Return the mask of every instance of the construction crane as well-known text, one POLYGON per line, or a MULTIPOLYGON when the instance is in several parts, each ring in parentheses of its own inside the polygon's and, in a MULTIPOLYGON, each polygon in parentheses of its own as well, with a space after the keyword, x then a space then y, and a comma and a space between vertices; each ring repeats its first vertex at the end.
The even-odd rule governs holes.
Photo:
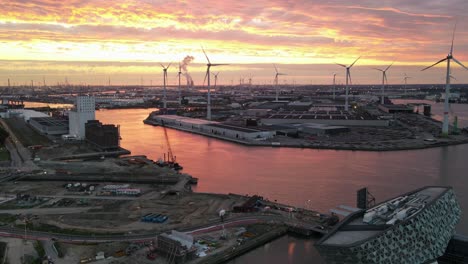
MULTIPOLYGON (((162 121, 161 124, 162 128, 163 127, 165 139, 167 147, 167 162, 165 158, 164 158, 164 162, 166 163, 168 167, 174 168, 176 170, 180 170, 183 168, 176 162, 176 158, 173 154, 166 128, 164 125, 164 121, 162 121)), ((165 153, 164 156, 165 157, 165 153)))

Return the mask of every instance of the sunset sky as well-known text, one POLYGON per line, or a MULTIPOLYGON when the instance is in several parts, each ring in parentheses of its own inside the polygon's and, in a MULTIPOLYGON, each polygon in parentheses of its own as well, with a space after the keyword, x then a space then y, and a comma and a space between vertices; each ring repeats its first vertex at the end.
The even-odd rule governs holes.
MULTIPOLYGON (((51 85, 67 80, 71 83, 105 84, 110 77, 112 84, 159 84, 163 74, 158 63, 178 62, 188 55, 194 56, 195 60, 188 68, 197 85, 202 83, 206 60, 201 51, 202 44, 213 63, 231 63, 212 71, 221 71, 220 82, 225 84, 238 83, 241 75, 247 80, 250 74, 255 84, 267 84, 273 82, 274 70, 272 63, 276 63, 280 71, 287 73, 280 82, 304 84, 330 84, 333 72, 338 72, 338 82, 344 82, 344 70, 333 63, 349 64, 359 56, 363 56, 352 71, 354 84, 380 83, 380 74, 370 67, 383 67, 395 61, 395 67, 388 71, 389 83, 401 84, 404 72, 413 77, 409 83, 444 83, 444 71, 442 67, 420 73, 420 69, 443 58, 449 51, 453 26, 458 21, 454 53, 456 58, 468 65, 468 0, 387 0, 383 1, 367 0, 358 1, 340 0, 329 1, 305 0, 256 0, 252 1, 176 0, 169 1, 147 0, 2 0, 0 7, 0 85, 4 85, 9 77, 12 83, 23 84, 33 79, 36 84, 45 81, 51 85)), ((459 83, 468 83, 468 72, 454 66, 453 73, 459 83)), ((176 69, 169 69, 170 84, 176 84, 176 69)))

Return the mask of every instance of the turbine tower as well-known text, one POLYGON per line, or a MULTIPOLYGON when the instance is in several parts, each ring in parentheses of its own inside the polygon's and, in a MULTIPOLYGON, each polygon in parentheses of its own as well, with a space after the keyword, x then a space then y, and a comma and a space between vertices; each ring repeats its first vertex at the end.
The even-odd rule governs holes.
POLYGON ((209 59, 203 47, 202 46, 202 50, 207 60, 207 69, 205 77, 205 81, 207 78, 207 119, 210 120, 211 120, 211 102, 210 83, 210 68, 216 66, 227 65, 229 64, 212 64, 209 59))
POLYGON ((389 68, 394 64, 392 63, 384 70, 377 68, 372 68, 374 69, 382 72, 382 80, 381 97, 381 103, 383 106, 384 102, 385 84, 386 82, 388 83, 387 77, 386 73, 389 68))
POLYGON ((411 78, 412 77, 407 76, 405 72, 404 82, 405 86, 404 84, 404 93, 405 97, 407 93, 407 80, 411 78))
POLYGON ((278 102, 279 98, 278 76, 283 75, 288 75, 284 73, 279 73, 277 68, 275 64, 272 65, 274 66, 276 73, 274 81, 275 83, 275 88, 276 92, 275 101, 278 102))
POLYGON ((217 79, 218 79, 219 72, 215 73, 217 74, 212 73, 215 79, 214 86, 214 92, 216 92, 217 83, 217 79))
POLYGON ((343 64, 338 64, 337 62, 337 65, 344 67, 346 70, 346 88, 345 105, 345 111, 348 111, 349 109, 349 83, 351 83, 351 77, 350 70, 353 66, 361 57, 358 57, 351 65, 347 66, 343 64))
POLYGON ((167 106, 166 90, 167 74, 167 70, 168 70, 172 63, 171 63, 167 66, 162 65, 164 64, 159 64, 162 66, 163 70, 163 107, 164 111, 166 110, 167 106))
POLYGON ((336 95, 335 97, 336 85, 336 77, 337 73, 333 73, 333 100, 335 100, 335 99, 336 95))
POLYGON ((181 71, 181 66, 179 62, 178 80, 178 96, 179 106, 183 105, 182 104, 181 91, 181 76, 182 72, 181 71))
POLYGON ((468 70, 468 68, 464 66, 464 65, 453 56, 453 50, 456 27, 456 23, 453 32, 451 47, 449 52, 446 58, 442 59, 435 63, 421 70, 424 71, 433 67, 438 64, 442 62, 447 61, 446 84, 445 94, 444 107, 444 113, 442 131, 442 136, 448 136, 449 122, 449 114, 450 108, 449 106, 450 88, 451 71, 450 64, 451 60, 463 67, 464 69, 468 70))

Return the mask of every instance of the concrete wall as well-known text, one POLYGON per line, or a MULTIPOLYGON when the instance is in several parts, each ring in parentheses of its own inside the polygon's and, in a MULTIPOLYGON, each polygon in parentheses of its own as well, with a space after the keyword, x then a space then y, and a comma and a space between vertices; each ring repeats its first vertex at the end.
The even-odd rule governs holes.
POLYGON ((90 120, 94 120, 95 118, 95 113, 93 112, 80 112, 70 111, 69 114, 69 133, 70 135, 74 135, 79 139, 81 140, 85 138, 85 123, 90 120))
POLYGON ((263 118, 265 119, 261 119, 262 124, 271 125, 275 124, 308 123, 314 123, 331 125, 342 126, 376 126, 381 127, 390 125, 388 120, 332 120, 320 119, 322 120, 316 119, 269 119, 263 118))

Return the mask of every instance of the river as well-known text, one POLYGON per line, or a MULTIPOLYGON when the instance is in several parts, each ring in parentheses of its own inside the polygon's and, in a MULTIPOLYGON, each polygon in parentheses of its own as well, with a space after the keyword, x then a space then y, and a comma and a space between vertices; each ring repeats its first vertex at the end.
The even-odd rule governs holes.
MULTIPOLYGON (((343 151, 262 147, 248 147, 184 132, 168 129, 168 134, 173 151, 185 172, 199 178, 199 184, 193 190, 200 192, 259 194, 269 199, 300 206, 305 206, 325 212, 338 205, 343 204, 355 206, 356 190, 366 186, 378 201, 427 185, 453 185, 464 214, 456 230, 463 234, 468 234, 468 221, 466 215, 468 211, 468 178, 466 174, 468 167, 465 156, 468 152, 468 145, 463 145, 420 150, 388 152, 343 151)), ((153 159, 160 158, 167 149, 162 128, 142 124, 152 109, 127 109, 125 110, 101 110, 96 113, 97 118, 105 123, 119 124, 121 128, 122 146, 132 151, 134 155, 143 154, 153 159)), ((307 240, 286 236, 265 245, 229 263, 322 263, 313 246, 313 240, 307 240)), ((461 105, 464 111, 468 112, 468 105, 461 105)))

